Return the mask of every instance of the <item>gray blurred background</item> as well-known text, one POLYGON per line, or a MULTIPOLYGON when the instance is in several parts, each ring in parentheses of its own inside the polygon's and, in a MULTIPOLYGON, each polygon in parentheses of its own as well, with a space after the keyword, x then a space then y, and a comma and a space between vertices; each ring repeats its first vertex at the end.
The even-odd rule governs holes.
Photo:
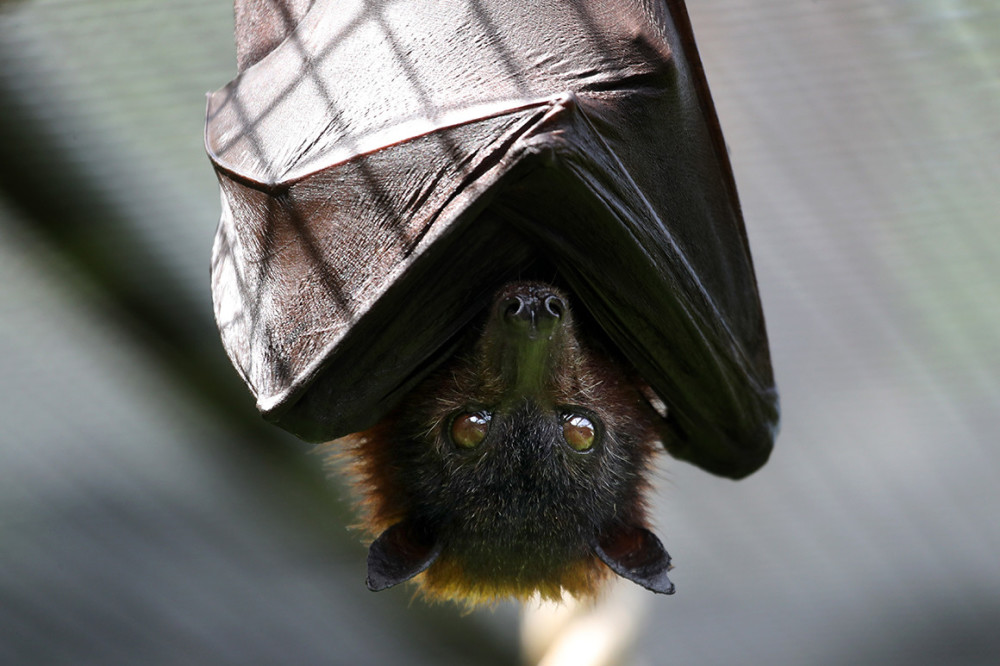
MULTIPOLYGON (((675 597, 642 596, 632 660, 640 664, 1000 664, 1000 491, 997 484, 1000 377, 1000 7, 995 0, 689 0, 689 9, 735 169, 758 273, 783 405, 783 427, 771 463, 746 481, 728 482, 662 456, 655 521, 675 561, 675 597)), ((235 72, 231 5, 225 0, 0 0, 0 664, 176 664, 180 663, 509 664, 519 660, 517 607, 463 614, 449 606, 428 607, 403 589, 373 595, 363 588, 365 548, 346 527, 352 520, 344 489, 324 478, 321 461, 304 446, 262 422, 222 350, 212 320, 206 267, 219 208, 216 182, 202 148, 204 93, 223 85, 235 72)))

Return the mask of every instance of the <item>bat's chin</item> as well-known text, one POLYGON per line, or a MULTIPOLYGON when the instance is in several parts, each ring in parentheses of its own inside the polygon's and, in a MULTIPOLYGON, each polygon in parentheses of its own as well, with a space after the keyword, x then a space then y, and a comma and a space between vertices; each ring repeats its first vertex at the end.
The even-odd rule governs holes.
POLYGON ((491 571, 487 576, 476 563, 444 553, 417 581, 422 594, 430 600, 459 602, 468 606, 489 605, 508 599, 523 601, 538 597, 556 602, 568 594, 579 599, 595 598, 612 572, 595 556, 589 553, 583 556, 539 567, 537 560, 528 560, 521 570, 491 571))

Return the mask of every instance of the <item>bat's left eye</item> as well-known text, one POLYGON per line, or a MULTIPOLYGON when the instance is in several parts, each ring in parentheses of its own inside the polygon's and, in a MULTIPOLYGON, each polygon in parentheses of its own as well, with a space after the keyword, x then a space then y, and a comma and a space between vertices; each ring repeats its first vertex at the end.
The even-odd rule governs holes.
POLYGON ((563 436, 566 442, 576 451, 583 452, 591 450, 594 445, 596 434, 596 428, 593 421, 587 417, 580 414, 566 413, 562 417, 563 436))
POLYGON ((453 443, 461 448, 470 449, 479 445, 485 438, 489 429, 491 416, 487 411, 460 413, 452 420, 450 428, 450 437, 453 443))

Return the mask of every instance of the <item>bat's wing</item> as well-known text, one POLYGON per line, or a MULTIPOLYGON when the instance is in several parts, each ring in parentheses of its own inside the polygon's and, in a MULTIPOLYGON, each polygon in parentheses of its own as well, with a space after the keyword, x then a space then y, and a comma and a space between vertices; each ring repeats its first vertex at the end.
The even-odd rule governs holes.
POLYGON ((209 98, 206 143, 221 182, 223 210, 211 267, 217 319, 226 348, 268 418, 308 440, 330 439, 371 426, 432 368, 497 287, 540 256, 555 266, 576 296, 668 406, 669 450, 713 472, 737 478, 766 462, 777 422, 777 401, 758 293, 730 167, 682 2, 641 0, 314 0, 291 0, 268 10, 243 10, 242 15, 279 17, 239 23, 240 76, 209 98))

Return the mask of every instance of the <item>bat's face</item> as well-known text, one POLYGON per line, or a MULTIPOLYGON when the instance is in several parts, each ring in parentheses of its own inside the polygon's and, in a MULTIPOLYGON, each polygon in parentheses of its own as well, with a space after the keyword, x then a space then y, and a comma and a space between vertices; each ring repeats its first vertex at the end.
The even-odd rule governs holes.
POLYGON ((540 593, 554 599, 563 589, 577 596, 592 595, 611 570, 657 592, 674 590, 666 575, 670 562, 658 539, 646 529, 642 498, 644 475, 657 440, 654 413, 627 373, 605 355, 595 353, 579 339, 565 295, 541 283, 516 282, 498 292, 478 340, 414 391, 399 409, 375 428, 348 438, 363 487, 373 533, 381 533, 370 548, 368 586, 380 590, 423 573, 418 579, 427 595, 475 602, 540 593))

